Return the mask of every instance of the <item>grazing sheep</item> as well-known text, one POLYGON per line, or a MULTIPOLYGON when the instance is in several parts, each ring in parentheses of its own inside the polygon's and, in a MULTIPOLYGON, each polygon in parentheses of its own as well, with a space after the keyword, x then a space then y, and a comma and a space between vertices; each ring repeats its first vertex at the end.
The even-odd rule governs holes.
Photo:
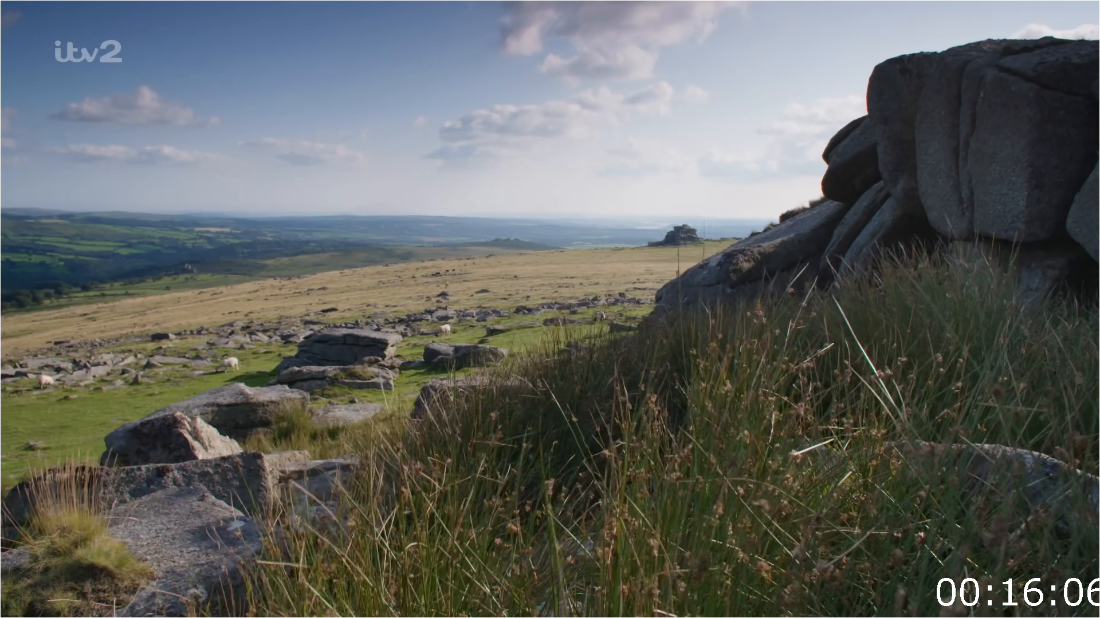
POLYGON ((38 388, 44 388, 47 386, 52 386, 56 384, 55 378, 44 374, 39 374, 37 378, 38 388))
POLYGON ((597 311, 595 314, 595 320, 598 321, 603 321, 608 319, 608 314, 602 311, 597 311))
POLYGON ((238 358, 234 357, 229 357, 224 359, 220 365, 223 370, 229 370, 227 369, 238 370, 239 368, 239 362, 238 358))
POLYGON ((448 324, 442 324, 439 328, 436 335, 443 336, 451 334, 451 326, 448 324))

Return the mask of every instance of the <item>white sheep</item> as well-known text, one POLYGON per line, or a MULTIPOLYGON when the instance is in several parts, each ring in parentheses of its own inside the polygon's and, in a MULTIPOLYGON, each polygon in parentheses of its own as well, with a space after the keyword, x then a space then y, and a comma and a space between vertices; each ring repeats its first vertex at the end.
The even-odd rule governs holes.
POLYGON ((436 335, 443 336, 451 334, 451 326, 448 324, 442 324, 439 328, 436 335))
POLYGON ((52 386, 56 384, 56 382, 54 378, 48 375, 43 374, 39 374, 37 378, 38 388, 44 388, 47 386, 52 386))
POLYGON ((230 369, 235 370, 239 370, 239 362, 238 358, 234 357, 228 357, 221 362, 220 367, 221 369, 226 370, 230 369))
POLYGON ((598 321, 603 321, 608 319, 608 314, 602 311, 597 311, 595 314, 595 320, 598 321))

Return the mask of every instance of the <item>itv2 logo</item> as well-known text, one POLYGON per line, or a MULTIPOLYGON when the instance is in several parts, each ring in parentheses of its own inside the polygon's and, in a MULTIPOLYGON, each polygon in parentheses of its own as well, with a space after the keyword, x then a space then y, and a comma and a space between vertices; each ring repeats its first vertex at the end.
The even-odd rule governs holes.
POLYGON ((94 62, 100 50, 106 50, 111 47, 111 51, 99 57, 99 62, 104 63, 118 63, 122 62, 122 58, 116 56, 121 52, 121 45, 118 41, 112 40, 106 40, 98 48, 94 48, 90 54, 87 49, 81 47, 79 57, 74 57, 77 50, 72 42, 67 42, 66 55, 62 57, 61 41, 55 41, 55 60, 59 62, 94 62))

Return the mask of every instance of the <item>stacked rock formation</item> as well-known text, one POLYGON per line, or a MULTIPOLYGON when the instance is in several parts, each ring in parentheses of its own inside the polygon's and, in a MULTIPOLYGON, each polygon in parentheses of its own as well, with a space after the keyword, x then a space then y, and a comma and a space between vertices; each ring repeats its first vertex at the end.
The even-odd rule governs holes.
POLYGON ((853 120, 831 139, 822 156, 829 166, 822 180, 822 193, 830 200, 733 246, 686 271, 657 292, 657 303, 662 309, 753 297, 773 280, 782 280, 783 286, 815 280, 820 286, 870 268, 883 249, 918 240, 978 243, 987 247, 1003 246, 1017 252, 1013 265, 1027 303, 1039 300, 1070 281, 1096 280, 1098 252, 1098 42, 1047 38, 1036 40, 986 40, 934 53, 917 53, 890 59, 875 67, 867 84, 867 116, 853 120))

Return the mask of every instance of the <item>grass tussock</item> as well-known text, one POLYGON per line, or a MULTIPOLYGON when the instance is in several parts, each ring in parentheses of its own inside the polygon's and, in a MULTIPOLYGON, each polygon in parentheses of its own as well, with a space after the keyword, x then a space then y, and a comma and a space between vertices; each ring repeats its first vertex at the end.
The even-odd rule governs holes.
MULTIPOLYGON (((265 560, 250 573, 250 600, 257 615, 385 615, 590 614, 679 615, 878 614, 921 615, 968 611, 961 605, 946 610, 935 600, 939 580, 971 578, 1005 596, 1003 580, 1014 579, 1016 601, 1029 578, 1041 577, 1045 586, 1075 577, 1087 584, 1098 576, 1096 509, 1072 491, 1039 509, 1027 504, 1013 482, 977 487, 944 466, 920 466, 891 445, 921 440, 944 444, 993 443, 1039 451, 1095 475, 1098 465, 1098 320, 1096 308, 1059 302, 1021 310, 1012 282, 982 260, 955 256, 885 264, 878 276, 824 293, 780 293, 758 304, 672 317, 634 337, 553 342, 484 376, 480 387, 453 396, 424 420, 387 432, 351 430, 338 437, 338 448, 362 454, 365 466, 334 516, 338 527, 300 522, 271 537, 265 560)), ((1055 605, 1014 608, 1028 614, 1095 614, 1092 604, 1065 605, 1059 596, 1055 605)))
POLYGON ((42 500, 23 535, 21 548, 16 551, 22 555, 19 567, 4 571, 2 615, 50 616, 110 616, 126 605, 137 590, 155 575, 149 566, 130 553, 124 543, 108 536, 106 520, 96 511, 76 466, 72 466, 71 473, 62 480, 42 485, 35 493, 42 500))

